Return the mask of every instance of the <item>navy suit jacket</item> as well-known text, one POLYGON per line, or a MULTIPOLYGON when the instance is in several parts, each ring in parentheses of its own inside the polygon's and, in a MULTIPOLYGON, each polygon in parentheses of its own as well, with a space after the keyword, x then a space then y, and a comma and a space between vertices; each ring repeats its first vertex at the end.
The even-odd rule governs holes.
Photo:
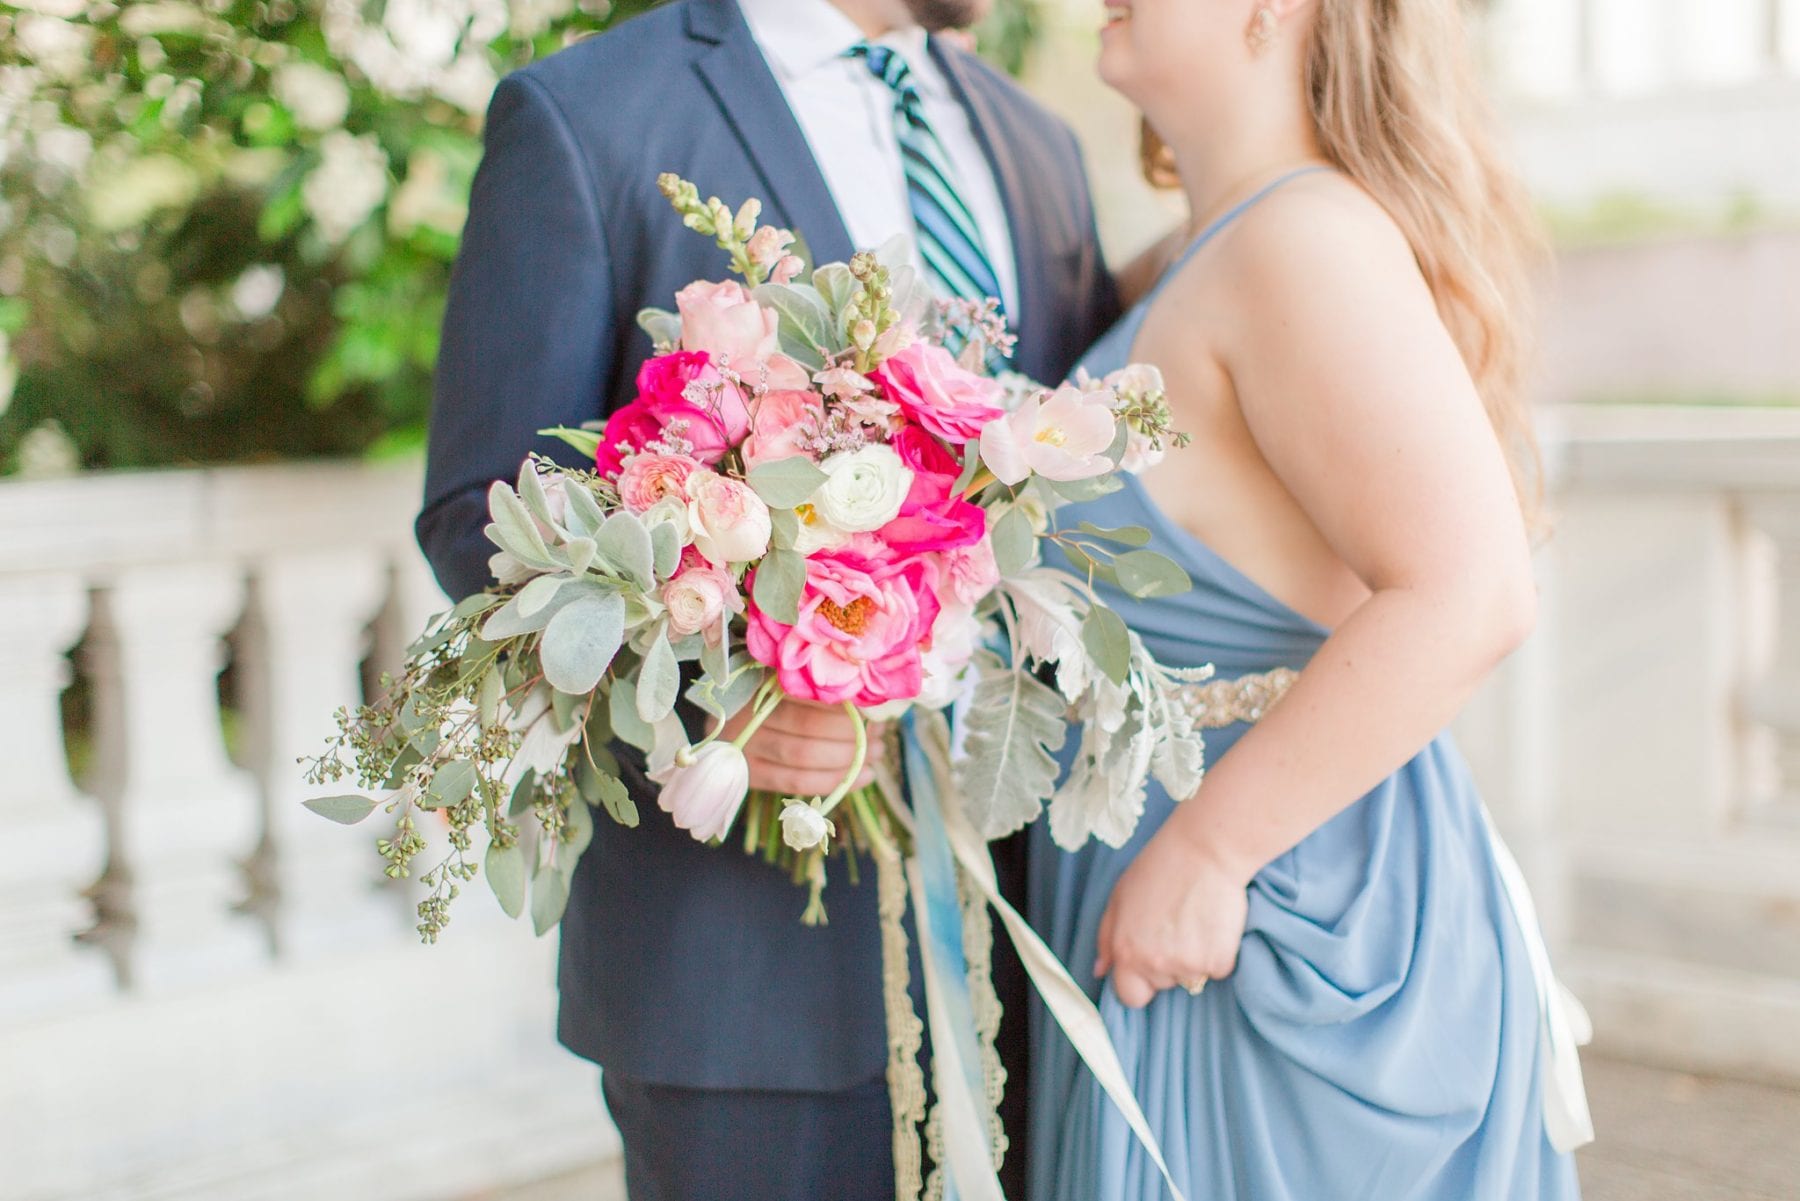
MULTIPOLYGON (((656 174, 672 170, 732 204, 755 195, 766 203, 764 221, 796 229, 818 263, 846 259, 854 249, 803 134, 733 0, 677 0, 511 74, 495 91, 442 331, 419 541, 446 591, 457 598, 489 585, 485 492, 492 480, 512 478, 530 450, 576 464, 580 457, 534 430, 597 418, 634 398, 634 375, 653 347, 633 319, 643 306, 673 307, 674 292, 694 279, 726 277, 726 257, 708 240, 686 229, 656 188, 656 174)), ((875 888, 868 876, 855 888, 834 869, 827 927, 802 928, 803 890, 749 855, 704 847, 668 823, 635 755, 621 758, 644 821, 633 831, 603 821, 577 869, 561 930, 559 1039, 574 1052, 639 1081, 702 1088, 837 1090, 877 1077, 886 1062, 875 888)), ((1017 368, 1042 381, 1058 382, 1116 315, 1115 291, 1101 261, 1080 153, 1070 132, 982 62, 934 39, 933 52, 967 107, 1001 190, 1018 261, 1017 368)))

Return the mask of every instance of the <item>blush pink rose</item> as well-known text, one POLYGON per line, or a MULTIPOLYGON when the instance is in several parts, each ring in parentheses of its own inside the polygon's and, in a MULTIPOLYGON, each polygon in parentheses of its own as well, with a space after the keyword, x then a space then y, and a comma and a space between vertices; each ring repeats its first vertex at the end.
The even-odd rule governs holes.
POLYGON ((723 615, 742 611, 742 600, 731 573, 723 568, 704 563, 682 571, 663 585, 662 600, 667 609, 670 631, 678 638, 705 630, 708 643, 716 643, 720 632, 720 621, 723 615))
POLYGON ((618 477, 618 486, 621 502, 632 512, 643 513, 665 497, 686 500, 685 484, 690 474, 703 465, 692 457, 645 452, 634 455, 621 467, 618 477))
POLYGON ((959 447, 979 437, 984 426, 1006 414, 998 403, 1003 391, 999 382, 963 369, 945 348, 918 340, 884 361, 870 374, 886 398, 900 406, 904 414, 949 443, 959 447))
POLYGON ((715 361, 729 361, 729 365, 741 374, 751 372, 754 364, 764 362, 776 353, 778 316, 755 301, 747 289, 735 281, 710 282, 697 280, 677 293, 676 301, 681 320, 683 350, 708 352, 715 361))
POLYGON ((806 562, 807 576, 796 625, 781 623, 751 605, 746 646, 753 657, 775 670, 783 690, 791 697, 822 703, 852 702, 869 707, 917 696, 923 681, 921 654, 939 611, 935 566, 922 558, 903 560, 877 554, 883 549, 871 540, 859 538, 854 546, 816 554, 806 562))
POLYGON ((689 476, 686 486, 689 499, 689 520, 694 536, 694 545, 709 562, 716 565, 747 562, 760 558, 767 552, 771 534, 771 515, 766 505, 744 481, 719 475, 709 470, 699 470, 689 476))
POLYGON ((749 436, 741 446, 746 468, 753 468, 765 462, 802 455, 816 462, 818 455, 803 449, 802 443, 818 429, 824 414, 822 399, 815 392, 786 390, 767 392, 752 404, 749 436))

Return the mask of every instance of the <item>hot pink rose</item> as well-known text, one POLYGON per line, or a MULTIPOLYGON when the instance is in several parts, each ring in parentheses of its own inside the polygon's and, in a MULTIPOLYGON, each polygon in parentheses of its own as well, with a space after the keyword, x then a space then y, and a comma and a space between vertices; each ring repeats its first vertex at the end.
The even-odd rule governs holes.
POLYGON ((920 426, 908 423, 895 432, 889 443, 915 475, 903 512, 909 507, 918 507, 943 501, 950 493, 960 472, 957 461, 947 449, 920 426))
POLYGON ((702 465, 691 457, 646 452, 635 455, 621 467, 618 478, 618 487, 621 501, 631 512, 642 513, 664 498, 673 497, 685 501, 685 484, 690 474, 702 465))
POLYGON ((803 449, 801 443, 816 431, 823 418, 823 402, 817 394, 810 391, 770 391, 752 404, 749 438, 741 446, 746 467, 753 468, 764 462, 801 455, 816 461, 818 456, 803 449))
POLYGON ((935 502, 915 505, 909 500, 898 516, 877 531, 878 537, 898 554, 907 555, 954 550, 971 545, 983 539, 986 533, 985 511, 979 507, 954 495, 935 502))
POLYGON ((853 702, 867 707, 917 696, 922 683, 921 649, 939 613, 935 566, 921 558, 902 560, 868 553, 882 549, 870 539, 858 539, 854 546, 816 554, 806 562, 807 577, 796 624, 789 626, 752 607, 746 643, 751 656, 774 669, 787 695, 821 703, 853 702))
POLYGON ((778 317, 772 310, 764 309, 741 284, 734 281, 713 282, 697 281, 682 289, 675 297, 682 324, 682 347, 686 350, 707 352, 716 360, 728 360, 733 369, 743 374, 776 353, 778 317))
POLYGON ((618 473, 625 455, 663 437, 672 425, 678 427, 679 436, 691 446, 693 457, 707 466, 717 462, 748 433, 748 407, 740 389, 719 374, 706 353, 681 351, 646 359, 637 376, 638 398, 611 415, 595 459, 602 473, 618 473))
POLYGON ((977 438, 986 424, 1005 415, 998 402, 1003 390, 998 382, 961 368, 947 349, 919 340, 882 362, 871 375, 885 396, 932 433, 958 447, 977 438))

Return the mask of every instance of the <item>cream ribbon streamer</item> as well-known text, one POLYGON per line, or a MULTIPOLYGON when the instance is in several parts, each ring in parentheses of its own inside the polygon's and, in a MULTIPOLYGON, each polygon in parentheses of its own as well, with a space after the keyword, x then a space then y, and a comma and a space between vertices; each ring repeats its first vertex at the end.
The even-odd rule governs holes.
MULTIPOLYGON (((1000 894, 988 846, 960 811, 950 782, 950 735, 940 715, 919 711, 914 719, 914 734, 929 765, 943 826, 952 853, 979 893, 998 913, 1047 1009, 1129 1125, 1164 1178, 1174 1201, 1186 1201, 1166 1164, 1157 1139, 1136 1100, 1098 1009, 1021 915, 1000 894)), ((959 1196, 969 1201, 999 1201, 1003 1196, 987 1149, 987 1126, 962 1083, 967 1078, 962 1060, 939 1066, 945 1050, 955 1051, 957 1041, 943 1008, 945 981, 933 979, 934 970, 927 956, 924 968, 928 1016, 933 1043, 934 1080, 939 1086, 940 1102, 953 1105, 945 1114, 946 1155, 959 1196), (939 1024, 947 1027, 940 1041, 939 1024)), ((915 903, 924 914, 923 887, 915 864, 908 864, 915 903)))

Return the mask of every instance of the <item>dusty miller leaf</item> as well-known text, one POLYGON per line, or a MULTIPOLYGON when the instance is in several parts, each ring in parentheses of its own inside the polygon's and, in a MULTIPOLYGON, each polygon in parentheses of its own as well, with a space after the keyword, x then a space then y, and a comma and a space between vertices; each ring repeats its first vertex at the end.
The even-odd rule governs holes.
POLYGON ((1036 818, 1055 789, 1058 766, 1052 754, 1061 748, 1066 737, 1065 703, 1058 693, 1025 670, 1011 668, 990 651, 978 655, 980 677, 965 719, 965 757, 955 766, 957 785, 965 798, 969 815, 977 830, 989 840, 1011 834, 1036 818))

